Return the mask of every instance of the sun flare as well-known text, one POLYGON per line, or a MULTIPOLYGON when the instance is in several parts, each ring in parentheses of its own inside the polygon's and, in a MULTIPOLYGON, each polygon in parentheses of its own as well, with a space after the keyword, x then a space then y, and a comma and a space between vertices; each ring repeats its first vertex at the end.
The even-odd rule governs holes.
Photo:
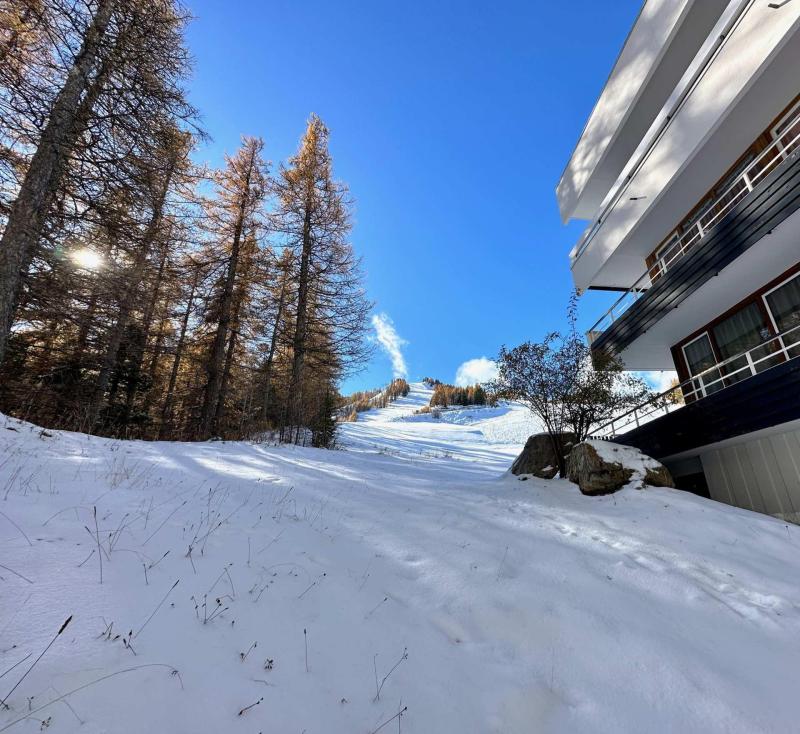
POLYGON ((103 265, 103 259, 101 255, 95 251, 89 248, 83 248, 72 253, 71 257, 77 266, 89 270, 99 270, 103 265))

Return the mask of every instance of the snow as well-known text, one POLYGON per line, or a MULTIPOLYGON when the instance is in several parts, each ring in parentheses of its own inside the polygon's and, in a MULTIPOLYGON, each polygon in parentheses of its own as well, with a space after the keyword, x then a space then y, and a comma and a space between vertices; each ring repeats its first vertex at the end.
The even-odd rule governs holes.
POLYGON ((0 698, 4 697, 71 614, 72 622, 8 699, 9 710, 0 711, 0 732, 224 732, 370 733, 403 709, 381 732, 464 734, 566 732, 784 732, 798 730, 794 693, 800 674, 800 528, 670 489, 623 490, 615 495, 589 498, 566 480, 518 480, 505 472, 531 421, 517 405, 448 411, 439 421, 413 417, 430 392, 415 384, 409 397, 343 426, 340 451, 221 442, 189 444, 114 441, 67 432, 43 432, 28 424, 0 417, 0 698), (132 632, 131 649, 113 635, 132 632), (96 536, 103 547, 101 585, 96 536))
POLYGON ((431 413, 417 413, 422 408, 429 405, 433 390, 422 383, 412 383, 412 389, 407 397, 400 398, 386 408, 359 413, 357 423, 343 423, 340 428, 340 444, 350 450, 378 451, 407 458, 454 458, 478 465, 471 468, 491 476, 508 468, 529 435, 541 431, 540 426, 526 408, 517 404, 502 404, 496 407, 482 406, 454 407, 437 410, 438 419, 431 413))

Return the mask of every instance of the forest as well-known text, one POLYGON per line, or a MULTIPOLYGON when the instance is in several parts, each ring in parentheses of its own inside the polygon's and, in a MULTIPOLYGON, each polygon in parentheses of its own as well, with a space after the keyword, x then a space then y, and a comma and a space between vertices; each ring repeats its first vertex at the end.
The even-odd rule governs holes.
POLYGON ((46 426, 126 438, 191 440, 272 437, 277 440, 327 445, 341 380, 364 364, 372 347, 366 336, 372 305, 366 297, 361 263, 350 242, 353 202, 346 185, 335 178, 326 124, 311 114, 293 156, 275 166, 268 162, 263 139, 255 134, 222 143, 238 146, 217 170, 197 161, 207 135, 184 89, 192 68, 184 37, 189 14, 173 0, 3 0, 0 10, 0 410, 46 426))

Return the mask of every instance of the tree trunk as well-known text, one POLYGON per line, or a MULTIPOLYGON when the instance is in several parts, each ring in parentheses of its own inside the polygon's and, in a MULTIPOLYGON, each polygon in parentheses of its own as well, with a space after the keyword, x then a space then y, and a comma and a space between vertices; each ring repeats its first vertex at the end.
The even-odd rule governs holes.
POLYGON ((272 367, 277 344, 277 339, 280 323, 283 317, 283 312, 285 305, 287 284, 289 272, 288 262, 283 272, 280 294, 277 307, 275 320, 272 331, 269 350, 265 365, 263 385, 263 400, 261 412, 262 423, 266 425, 271 388, 272 367))
POLYGON ((225 404, 231 369, 238 331, 238 314, 234 321, 234 325, 230 330, 230 335, 228 341, 219 395, 216 407, 214 419, 215 425, 219 428, 225 411, 225 404))
MULTIPOLYGON (((209 361, 206 369, 208 378, 201 411, 199 429, 200 438, 209 438, 216 429, 216 414, 222 383, 226 343, 232 315, 232 303, 242 237, 247 209, 252 165, 248 170, 244 188, 242 192, 233 234, 231 252, 220 302, 220 315, 209 361)), ((254 165, 255 161, 252 157, 250 162, 254 165)))
POLYGON ((89 418, 93 425, 96 424, 103 401, 129 319, 134 309, 137 290, 143 278, 148 256, 155 241, 162 221, 164 207, 169 186, 177 164, 177 152, 165 175, 154 202, 151 217, 136 254, 133 266, 125 281, 119 301, 119 313, 115 324, 111 332, 107 348, 96 384, 94 394, 89 407, 89 418))
POLYGON ((179 338, 176 347, 176 351, 161 416, 161 424, 158 437, 161 441, 165 436, 167 423, 171 416, 173 397, 183 351, 195 294, 198 285, 199 277, 199 269, 195 267, 195 272, 181 326, 179 338))
POLYGON ((131 372, 126 391, 126 399, 122 422, 127 426, 138 390, 138 386, 144 355, 152 326, 152 322, 159 296, 167 259, 168 244, 165 243, 155 281, 152 290, 152 295, 145 310, 142 322, 142 330, 139 342, 135 346, 133 352, 130 357, 133 361, 131 372))
POLYGON ((295 333, 293 341, 293 357, 291 379, 289 392, 290 410, 290 419, 293 425, 299 429, 302 403, 301 386, 303 362, 305 354, 310 262, 312 244, 310 220, 311 212, 310 191, 307 200, 303 228, 301 257, 298 284, 298 290, 297 311, 295 333))

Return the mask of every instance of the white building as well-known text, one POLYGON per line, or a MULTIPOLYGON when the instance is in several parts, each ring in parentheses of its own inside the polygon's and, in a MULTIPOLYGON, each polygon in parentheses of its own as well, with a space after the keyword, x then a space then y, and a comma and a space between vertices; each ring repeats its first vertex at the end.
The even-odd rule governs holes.
POLYGON ((593 351, 617 354, 629 370, 678 370, 682 406, 672 404, 668 413, 651 403, 603 430, 665 461, 679 485, 736 505, 798 521, 800 517, 800 185, 800 0, 646 0, 557 186, 557 196, 563 220, 588 219, 586 231, 570 253, 574 282, 579 289, 619 290, 619 298, 588 332, 593 351))

